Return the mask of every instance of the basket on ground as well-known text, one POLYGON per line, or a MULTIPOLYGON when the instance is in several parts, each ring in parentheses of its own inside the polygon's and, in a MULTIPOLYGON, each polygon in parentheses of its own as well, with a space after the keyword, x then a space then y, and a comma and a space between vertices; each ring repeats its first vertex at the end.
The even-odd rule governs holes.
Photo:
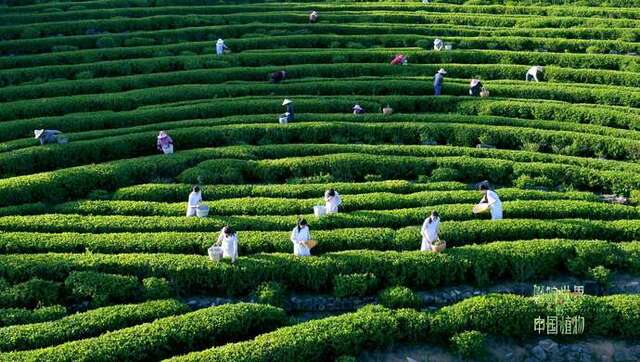
POLYGON ((201 205, 197 207, 196 212, 197 217, 203 218, 208 216, 209 212, 209 207, 206 205, 201 205))
POLYGON ((313 207, 314 214, 316 217, 320 217, 326 215, 326 207, 321 205, 319 205, 313 207))
POLYGON ((223 256, 223 251, 222 247, 218 246, 213 246, 208 249, 208 254, 211 261, 217 262, 221 260, 223 256))

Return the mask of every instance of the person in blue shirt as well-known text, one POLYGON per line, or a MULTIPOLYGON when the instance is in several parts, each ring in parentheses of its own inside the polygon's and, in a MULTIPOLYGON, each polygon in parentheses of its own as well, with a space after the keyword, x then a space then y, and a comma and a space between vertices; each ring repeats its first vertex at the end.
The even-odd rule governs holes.
POLYGON ((53 144, 58 143, 58 137, 62 132, 58 130, 50 130, 41 129, 37 130, 34 130, 34 138, 39 140, 41 145, 48 144, 53 144))
POLYGON ((433 82, 434 90, 434 95, 438 96, 441 95, 442 84, 444 79, 444 75, 447 73, 442 67, 434 76, 434 84, 433 82))

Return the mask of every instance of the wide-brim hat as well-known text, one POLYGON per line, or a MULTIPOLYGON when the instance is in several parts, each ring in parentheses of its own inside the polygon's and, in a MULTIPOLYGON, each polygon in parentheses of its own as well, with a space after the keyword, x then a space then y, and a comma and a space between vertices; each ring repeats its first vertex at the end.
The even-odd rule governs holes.
POLYGON ((36 129, 38 130, 34 130, 34 135, 35 137, 33 138, 37 139, 41 137, 44 132, 44 129, 36 129))
POLYGON ((446 70, 443 68, 442 68, 438 70, 438 73, 443 74, 447 74, 446 70))
POLYGON ((168 136, 168 134, 166 132, 162 131, 160 131, 158 137, 156 138, 164 138, 168 136))
POLYGON ((473 87, 474 87, 480 83, 480 80, 478 79, 472 79, 470 83, 470 86, 473 87))
POLYGON ((357 111, 362 110, 364 109, 359 105, 357 104, 353 106, 353 110, 359 110, 357 111))
POLYGON ((284 99, 283 103, 282 104, 283 106, 293 103, 293 101, 289 99, 284 99))

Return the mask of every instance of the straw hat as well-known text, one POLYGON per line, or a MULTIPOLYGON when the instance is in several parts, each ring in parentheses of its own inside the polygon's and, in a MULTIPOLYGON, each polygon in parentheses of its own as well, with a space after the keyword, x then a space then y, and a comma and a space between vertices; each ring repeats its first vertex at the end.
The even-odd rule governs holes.
POLYGON ((42 136, 43 132, 44 134, 44 129, 36 129, 38 130, 34 130, 34 135, 35 137, 33 138, 38 139, 42 136))
POLYGON ((283 104, 282 102, 282 106, 288 105, 288 104, 292 103, 292 100, 288 99, 284 99, 283 104))
POLYGON ((441 74, 447 74, 447 72, 442 68, 438 70, 438 73, 441 74))

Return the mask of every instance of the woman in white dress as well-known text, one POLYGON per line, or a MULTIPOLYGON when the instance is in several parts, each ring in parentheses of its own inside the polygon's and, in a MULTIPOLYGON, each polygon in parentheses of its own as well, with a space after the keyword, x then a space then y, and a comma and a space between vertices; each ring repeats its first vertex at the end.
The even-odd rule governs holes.
POLYGON ((187 217, 196 216, 198 206, 202 201, 202 197, 200 188, 198 186, 194 186, 191 193, 189 194, 186 215, 187 217))
POLYGON ((338 207, 341 203, 341 199, 339 194, 334 189, 330 189, 326 191, 324 196, 326 212, 328 214, 333 213, 337 213, 338 211, 338 207))
POLYGON ((421 229, 422 241, 421 247, 420 251, 432 251, 432 244, 440 238, 438 236, 440 220, 439 215, 437 211, 432 211, 431 215, 424 221, 421 229))
POLYGON ((294 228, 291 234, 291 240, 294 245, 294 255, 299 256, 311 256, 310 250, 305 243, 310 239, 310 233, 307 221, 304 219, 298 220, 298 225, 294 228))
POLYGON ((503 211, 500 198, 498 196, 494 191, 490 190, 488 185, 484 183, 480 185, 480 190, 484 195, 480 202, 481 203, 488 203, 491 214, 491 220, 502 220, 503 211))
POLYGON ((238 241, 236 232, 232 228, 228 226, 224 226, 221 231, 217 240, 217 244, 221 245, 223 252, 223 258, 231 258, 231 263, 234 264, 238 257, 238 241))

